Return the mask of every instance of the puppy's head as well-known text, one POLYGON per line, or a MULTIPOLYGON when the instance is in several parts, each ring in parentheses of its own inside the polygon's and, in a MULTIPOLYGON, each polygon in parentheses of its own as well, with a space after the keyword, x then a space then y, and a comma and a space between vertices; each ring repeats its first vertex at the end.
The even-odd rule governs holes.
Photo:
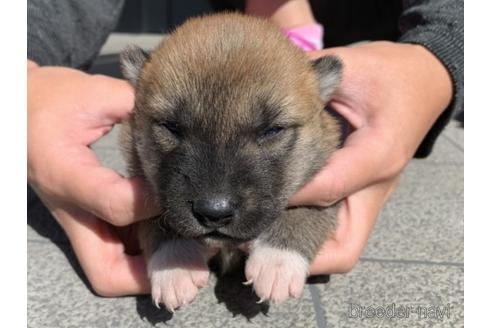
POLYGON ((164 211, 162 219, 179 234, 188 237, 208 237, 241 241, 253 239, 279 216, 289 197, 322 167, 328 154, 337 147, 339 134, 336 124, 322 108, 340 81, 341 64, 335 57, 322 58, 313 63, 279 33, 276 27, 263 20, 234 14, 226 14, 190 20, 179 28, 150 55, 137 48, 130 48, 122 56, 123 73, 136 87, 136 105, 129 122, 135 158, 145 179, 152 185, 164 211))

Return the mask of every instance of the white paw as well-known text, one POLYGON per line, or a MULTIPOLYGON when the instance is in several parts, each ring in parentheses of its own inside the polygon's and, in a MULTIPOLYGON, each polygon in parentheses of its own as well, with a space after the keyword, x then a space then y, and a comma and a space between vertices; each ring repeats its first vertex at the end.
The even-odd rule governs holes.
POLYGON ((247 279, 247 283, 252 283, 256 293, 261 301, 270 300, 277 304, 286 300, 290 297, 298 298, 301 297, 306 278, 308 274, 309 266, 308 260, 298 252, 280 249, 272 247, 255 240, 252 250, 246 264, 246 269, 245 274, 247 279))
POLYGON ((195 297, 199 289, 207 284, 209 276, 209 269, 206 263, 206 256, 203 245, 193 240, 174 240, 163 243, 151 256, 148 265, 148 272, 151 284, 152 298, 157 307, 162 303, 169 311, 173 312, 177 308, 191 302, 195 297))

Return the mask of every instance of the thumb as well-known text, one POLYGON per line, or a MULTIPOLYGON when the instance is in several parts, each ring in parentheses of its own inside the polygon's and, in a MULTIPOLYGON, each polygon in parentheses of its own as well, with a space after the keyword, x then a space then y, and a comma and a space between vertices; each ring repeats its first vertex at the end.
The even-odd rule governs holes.
POLYGON ((340 149, 334 152, 328 160, 327 165, 309 182, 290 199, 289 204, 291 206, 309 205, 322 206, 328 206, 339 200, 344 198, 369 185, 386 179, 397 173, 394 172, 399 167, 397 163, 385 163, 386 159, 391 157, 387 156, 389 145, 388 147, 387 138, 379 132, 369 127, 362 127, 354 132, 348 137, 344 146, 340 149))
POLYGON ((102 167, 91 167, 89 166, 72 174, 72 181, 68 193, 81 207, 98 217, 116 226, 124 226, 146 218, 154 216, 160 213, 159 208, 154 199, 150 187, 142 180, 137 177, 127 178, 122 177, 112 170, 102 167), (89 180, 87 176, 91 177, 89 180))
POLYGON ((101 75, 97 75, 93 77, 98 80, 97 84, 99 88, 95 101, 99 104, 100 111, 105 118, 110 120, 113 123, 118 123, 127 117, 134 107, 134 89, 128 81, 101 75))
POLYGON ((149 217, 157 215, 160 211, 159 207, 155 200, 150 186, 144 181, 138 177, 126 178, 114 171, 101 165, 89 147, 79 147, 72 157, 72 161, 63 166, 57 173, 56 178, 62 181, 71 181, 71 183, 57 183, 65 188, 57 193, 66 196, 79 206, 96 216, 116 226, 124 226, 149 217))

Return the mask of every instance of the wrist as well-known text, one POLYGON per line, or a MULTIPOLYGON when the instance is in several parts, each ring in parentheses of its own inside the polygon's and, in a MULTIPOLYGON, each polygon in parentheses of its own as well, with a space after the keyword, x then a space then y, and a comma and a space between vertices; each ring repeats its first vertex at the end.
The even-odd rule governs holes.
POLYGON ((41 67, 37 64, 37 63, 29 59, 27 61, 27 70, 29 71, 33 69, 41 67))
POLYGON ((404 90, 407 95, 413 95, 412 101, 420 100, 422 109, 438 114, 442 113, 450 104, 453 96, 453 86, 451 76, 444 65, 433 53, 423 46, 418 44, 412 44, 383 41, 374 41, 354 48, 359 48, 366 49, 368 54, 374 54, 376 60, 388 68, 385 72, 396 79, 392 85, 404 90))
MULTIPOLYGON (((453 85, 451 76, 444 64, 432 52, 422 45, 391 42, 386 42, 380 47, 382 57, 391 67, 389 76, 393 78, 394 82, 386 81, 394 86, 393 93, 398 96, 390 101, 401 108, 398 112, 398 116, 393 123, 406 122, 406 128, 400 131, 393 131, 399 135, 407 135, 401 140, 406 160, 412 158, 419 145, 440 116, 450 105, 453 99, 453 85)), ((390 85, 387 90, 391 90, 390 85)))
POLYGON ((268 1, 260 0, 250 0, 246 2, 246 7, 245 9, 246 13, 270 19, 281 28, 292 28, 312 24, 316 24, 316 21, 312 13, 309 2, 304 0, 273 0, 268 1))
POLYGON ((453 85, 452 78, 448 70, 438 57, 424 46, 417 44, 409 44, 406 46, 411 47, 416 59, 422 64, 422 69, 427 71, 430 78, 426 84, 436 90, 436 94, 440 100, 442 111, 450 105, 453 97, 453 85))

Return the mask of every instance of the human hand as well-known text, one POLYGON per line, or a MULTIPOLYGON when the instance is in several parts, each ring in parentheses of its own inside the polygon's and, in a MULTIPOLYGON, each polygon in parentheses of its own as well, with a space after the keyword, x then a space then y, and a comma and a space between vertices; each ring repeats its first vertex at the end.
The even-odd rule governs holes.
POLYGON ((387 42, 372 42, 359 46, 327 49, 309 54, 314 58, 331 54, 339 57, 344 65, 342 83, 331 103, 331 107, 341 115, 351 124, 353 131, 346 140, 342 148, 334 153, 323 170, 309 183, 290 199, 289 205, 310 205, 327 206, 342 199, 338 216, 339 226, 333 238, 325 243, 311 267, 311 274, 347 272, 355 265, 363 251, 380 210, 396 186, 399 176, 430 128, 450 102, 452 95, 451 79, 446 69, 436 57, 422 46, 387 42))
POLYGON ((125 226, 158 213, 157 207, 152 201, 148 187, 139 178, 125 178, 101 165, 89 145, 110 131, 113 126, 127 116, 134 106, 134 96, 132 87, 124 81, 104 76, 92 76, 73 69, 58 67, 38 67, 34 62, 28 62, 28 181, 41 199, 66 232, 78 259, 92 286, 97 293, 110 296, 145 292, 149 289, 142 256, 131 256, 125 253, 125 243, 132 238, 123 238, 122 231, 114 226, 125 226))

